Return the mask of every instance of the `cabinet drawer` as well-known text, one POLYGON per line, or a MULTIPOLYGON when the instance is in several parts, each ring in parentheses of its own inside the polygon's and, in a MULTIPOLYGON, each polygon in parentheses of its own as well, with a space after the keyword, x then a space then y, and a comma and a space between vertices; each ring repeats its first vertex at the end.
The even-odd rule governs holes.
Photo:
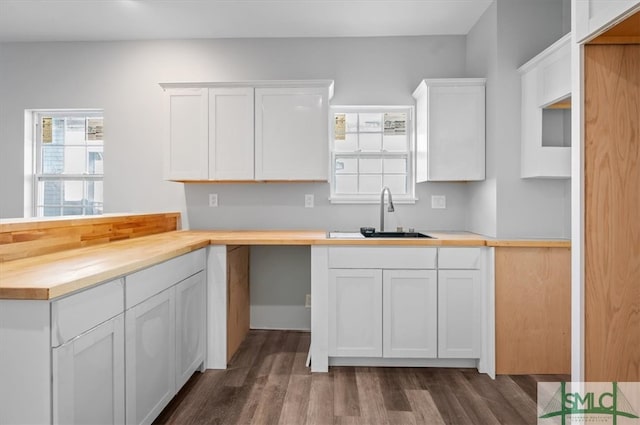
POLYGON ((437 248, 428 248, 404 247, 399 246, 395 247, 333 247, 329 248, 329 259, 328 257, 329 268, 360 268, 393 269, 435 269, 437 248))
POLYGON ((52 347, 56 347, 62 344, 123 312, 124 308, 124 298, 123 279, 118 279, 91 288, 76 294, 52 302, 52 347))
POLYGON ((201 249, 196 251, 174 258, 132 274, 126 277, 125 295, 125 309, 129 309, 152 296, 170 287, 205 268, 205 249, 201 249))
POLYGON ((481 253, 481 248, 477 248, 440 248, 438 258, 438 269, 480 269, 481 253))

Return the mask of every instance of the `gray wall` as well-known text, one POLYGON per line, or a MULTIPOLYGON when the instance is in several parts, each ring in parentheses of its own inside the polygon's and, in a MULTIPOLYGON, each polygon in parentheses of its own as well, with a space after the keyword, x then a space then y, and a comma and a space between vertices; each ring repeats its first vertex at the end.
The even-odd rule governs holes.
POLYGON ((570 213, 569 180, 520 179, 520 107, 521 99, 519 67, 561 37, 566 26, 563 0, 497 0, 486 12, 467 37, 467 73, 487 71, 487 180, 470 186, 470 207, 469 230, 502 238, 517 237, 570 237, 570 213))
MULTIPOLYGON (((466 36, 430 37, 352 38, 340 39, 243 39, 90 43, 11 43, 0 46, 0 217, 20 217, 23 213, 24 110, 42 108, 104 108, 105 115, 105 212, 120 212, 176 210, 183 212, 186 226, 197 229, 216 228, 280 228, 355 229, 361 226, 378 226, 378 208, 374 205, 329 205, 329 184, 185 185, 162 181, 163 93, 157 83, 164 81, 228 81, 270 79, 335 79, 334 104, 388 104, 413 105, 411 94, 422 78, 465 76, 466 36), (316 208, 304 209, 304 196, 307 192, 315 195, 316 208), (207 207, 208 193, 219 193, 219 208, 207 207)), ((310 251, 298 247, 285 250, 258 248, 252 249, 253 325, 257 327, 277 327, 288 321, 290 327, 305 327, 304 295, 309 292, 309 263, 300 261, 310 251), (290 307, 282 308, 269 293, 292 295, 285 301, 290 307), (288 319, 277 313, 289 311, 288 319)), ((466 228, 468 205, 467 184, 438 184, 420 183, 417 188, 418 202, 414 205, 399 205, 388 221, 390 228, 399 225, 421 229, 461 230, 466 228), (430 194, 447 195, 447 210, 431 210, 430 194)))
MULTIPOLYGON (((0 43, 0 218, 19 217, 23 214, 24 110, 42 108, 101 108, 105 110, 105 212, 129 212, 175 210, 183 212, 186 226, 196 229, 219 228, 283 228, 352 230, 365 225, 379 226, 377 205, 332 205, 328 202, 329 186, 323 183, 186 185, 162 181, 163 94, 158 81, 227 81, 273 79, 335 79, 334 104, 414 104, 411 94, 421 79, 443 77, 487 77, 487 181, 475 183, 421 183, 415 187, 419 201, 413 205, 398 205, 388 222, 389 227, 403 226, 426 230, 470 230, 491 236, 563 237, 569 234, 569 186, 567 181, 524 181, 519 178, 519 78, 515 69, 562 35, 564 0, 497 0, 467 36, 451 36, 326 39, 237 39, 91 43, 0 43), (430 209, 430 195, 447 195, 447 210, 430 209), (315 195, 316 208, 304 209, 304 197, 308 192, 315 195), (219 208, 207 207, 208 193, 219 194, 219 208)), ((294 247, 281 248, 255 247, 251 259, 253 326, 306 328, 309 312, 302 309, 304 294, 309 293, 308 248, 294 247)))

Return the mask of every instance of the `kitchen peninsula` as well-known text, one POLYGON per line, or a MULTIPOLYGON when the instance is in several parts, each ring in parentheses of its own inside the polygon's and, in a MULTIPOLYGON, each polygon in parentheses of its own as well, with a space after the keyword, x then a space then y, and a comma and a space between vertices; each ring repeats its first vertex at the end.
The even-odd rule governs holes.
MULTIPOLYGON (((494 247, 524 247, 531 249, 569 248, 568 241, 500 241, 465 232, 427 232, 436 239, 329 239, 325 231, 179 231, 179 214, 170 215, 171 225, 150 225, 135 238, 136 229, 144 229, 144 221, 166 216, 153 214, 36 222, 6 221, 0 222, 0 323, 1 371, 0 397, 9 408, 0 415, 0 423, 38 422, 48 423, 63 419, 60 412, 83 408, 81 400, 74 400, 74 387, 65 374, 74 372, 73 355, 87 349, 84 359, 90 362, 91 342, 100 341, 99 334, 107 335, 113 357, 94 359, 110 366, 106 370, 115 375, 127 363, 127 378, 106 380, 111 384, 105 415, 131 423, 150 423, 196 369, 227 367, 227 246, 252 245, 311 245, 312 338, 311 347, 311 371, 325 372, 329 365, 348 364, 476 367, 482 372, 495 375, 493 290, 494 282, 494 247), (167 331, 174 348, 159 347, 160 352, 173 352, 165 361, 174 366, 163 385, 152 384, 144 377, 145 367, 156 364, 144 357, 153 346, 149 331, 152 326, 155 332, 167 331), (43 248, 56 240, 52 233, 78 236, 79 246, 68 239, 62 246, 43 248), (71 355, 63 357, 59 351, 68 344, 76 344, 71 355), (162 323, 161 311, 174 320, 162 323), (167 390, 159 393, 145 392, 144 388, 167 390), (438 308, 423 309, 425 303, 438 308), (383 316, 395 319, 383 323, 383 316), (170 326, 153 327, 159 322, 170 326)), ((84 365, 87 376, 105 371, 84 365)))

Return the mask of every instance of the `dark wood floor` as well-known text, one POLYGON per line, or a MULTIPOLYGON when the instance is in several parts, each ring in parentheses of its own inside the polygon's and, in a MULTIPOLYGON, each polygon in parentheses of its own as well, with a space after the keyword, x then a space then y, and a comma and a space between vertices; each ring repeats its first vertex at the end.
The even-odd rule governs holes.
POLYGON ((569 376, 545 375, 499 376, 495 381, 473 369, 395 368, 331 367, 329 373, 311 373, 305 364, 310 338, 309 333, 290 331, 251 331, 226 371, 207 370, 204 374, 196 373, 156 420, 156 424, 359 424, 450 424, 455 425, 536 424, 536 381, 551 381, 568 380, 569 376))

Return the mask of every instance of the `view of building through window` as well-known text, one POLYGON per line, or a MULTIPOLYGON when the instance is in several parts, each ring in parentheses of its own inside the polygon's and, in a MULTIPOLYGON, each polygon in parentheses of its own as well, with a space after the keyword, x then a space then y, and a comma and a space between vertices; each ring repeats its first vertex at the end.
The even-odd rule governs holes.
POLYGON ((353 107, 333 107, 332 162, 332 201, 353 202, 379 199, 381 188, 388 186, 396 199, 410 199, 414 198, 413 169, 411 161, 412 145, 412 111, 410 107, 353 107))
POLYGON ((103 214, 103 146, 103 119, 101 111, 68 111, 60 112, 35 112, 36 131, 35 152, 35 216, 88 215, 103 214))

